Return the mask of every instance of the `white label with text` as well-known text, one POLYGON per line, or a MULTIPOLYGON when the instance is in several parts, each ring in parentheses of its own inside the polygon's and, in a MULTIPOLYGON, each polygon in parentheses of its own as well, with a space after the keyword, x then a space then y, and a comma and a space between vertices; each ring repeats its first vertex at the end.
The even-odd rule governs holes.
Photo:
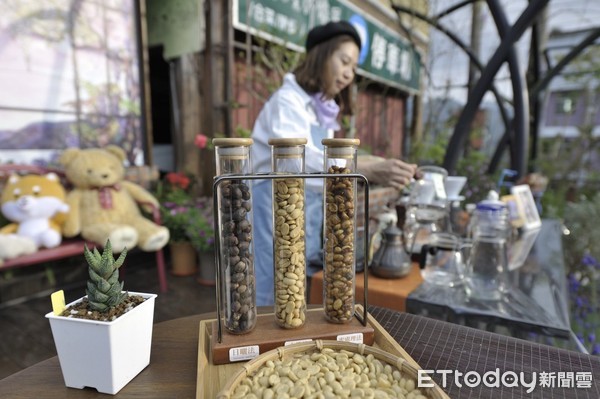
POLYGON ((336 341, 341 341, 357 343, 363 343, 363 334, 361 333, 351 333, 353 334, 348 334, 338 335, 336 339, 338 340, 336 341))
POLYGON ((298 343, 312 342, 314 340, 310 339, 303 339, 299 340, 286 341, 283 346, 286 346, 298 343))
POLYGON ((232 362, 248 360, 252 359, 256 357, 260 354, 260 350, 258 345, 252 345, 254 346, 239 347, 231 348, 229 351, 229 360, 232 362))

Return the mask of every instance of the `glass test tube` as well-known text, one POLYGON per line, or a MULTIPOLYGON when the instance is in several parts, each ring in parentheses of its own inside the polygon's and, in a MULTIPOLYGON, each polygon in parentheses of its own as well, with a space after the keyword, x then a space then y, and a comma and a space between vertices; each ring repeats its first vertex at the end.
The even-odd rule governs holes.
POLYGON ((324 190, 324 229, 323 233, 324 245, 324 281, 323 294, 325 315, 328 321, 335 323, 347 323, 353 318, 355 301, 354 297, 356 261, 356 242, 355 238, 356 224, 356 179, 343 176, 347 173, 356 173, 357 163, 357 148, 360 143, 359 139, 325 139, 321 141, 325 148, 324 169, 325 173, 339 174, 340 177, 326 179, 324 190))
MULTIPOLYGON (((278 325, 288 329, 301 327, 305 324, 306 300, 305 215, 305 202, 304 179, 300 178, 273 179, 273 244, 275 317, 278 325)), ((275 174, 280 173, 290 174, 299 173, 304 173, 305 147, 307 140, 303 138, 277 138, 268 140, 272 150, 272 170, 275 174)))
MULTIPOLYGON (((253 258, 252 226, 253 220, 250 181, 242 179, 224 180, 218 187, 218 213, 220 245, 221 282, 223 323, 227 331, 234 334, 243 334, 252 331, 256 324, 256 305, 255 276, 253 258)), ((215 148, 216 170, 217 176, 251 174, 250 148, 253 139, 227 138, 212 139, 215 148)))

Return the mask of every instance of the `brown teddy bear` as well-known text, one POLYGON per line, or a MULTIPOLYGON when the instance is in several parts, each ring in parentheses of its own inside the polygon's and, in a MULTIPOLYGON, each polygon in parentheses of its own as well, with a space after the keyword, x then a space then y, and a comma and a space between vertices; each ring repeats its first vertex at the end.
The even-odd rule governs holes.
POLYGON ((80 234, 85 239, 101 245, 110 240, 114 253, 122 252, 124 248, 130 249, 136 245, 144 251, 155 251, 164 247, 169 240, 169 230, 152 222, 141 214, 139 207, 146 203, 158 206, 158 202, 152 194, 137 184, 124 180, 125 170, 123 164, 127 154, 121 149, 112 144, 103 149, 97 148, 86 149, 68 148, 61 155, 59 162, 64 166, 67 179, 74 186, 67 196, 70 212, 63 228, 63 236, 70 237, 80 234))

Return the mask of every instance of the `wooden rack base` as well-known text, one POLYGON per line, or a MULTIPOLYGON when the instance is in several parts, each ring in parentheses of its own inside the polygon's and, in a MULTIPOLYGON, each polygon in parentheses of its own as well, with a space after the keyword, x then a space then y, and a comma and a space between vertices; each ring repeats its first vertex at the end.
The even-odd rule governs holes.
MULTIPOLYGON (((211 343, 212 363, 216 365, 230 363, 237 360, 231 358, 231 349, 236 355, 254 350, 258 347, 258 353, 253 352, 254 356, 290 343, 313 339, 342 340, 357 342, 356 338, 362 334, 362 342, 368 345, 372 345, 374 341, 374 329, 371 325, 363 326, 358 319, 354 318, 347 324, 335 324, 327 321, 321 308, 307 310, 305 325, 297 329, 283 329, 276 324, 274 314, 262 314, 258 316, 257 324, 253 331, 244 335, 235 335, 228 333, 222 334, 222 342, 218 343, 215 335, 211 336, 211 343)), ((212 332, 217 331, 217 321, 215 320, 212 326, 212 332)), ((362 313, 362 307, 357 306, 358 310, 362 313)))

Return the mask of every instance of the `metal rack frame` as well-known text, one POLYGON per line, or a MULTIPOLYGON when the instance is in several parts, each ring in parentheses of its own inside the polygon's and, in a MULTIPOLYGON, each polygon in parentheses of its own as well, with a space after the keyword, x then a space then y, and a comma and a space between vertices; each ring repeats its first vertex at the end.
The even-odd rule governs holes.
MULTIPOLYGON (((294 178, 313 179, 339 178, 341 174, 325 173, 299 173, 295 174, 271 173, 259 173, 257 174, 238 174, 215 176, 213 184, 213 205, 216 273, 215 271, 216 289, 217 321, 217 339, 220 344, 222 342, 221 281, 221 251, 219 230, 220 232, 218 208, 218 188, 221 183, 226 180, 268 180, 294 178)), ((355 317, 365 326, 367 325, 368 305, 368 251, 369 245, 368 241, 369 233, 369 186, 367 178, 363 175, 358 173, 343 174, 344 178, 352 178, 364 182, 364 220, 365 224, 364 229, 364 273, 364 281, 363 312, 362 316, 355 308, 355 317)))

